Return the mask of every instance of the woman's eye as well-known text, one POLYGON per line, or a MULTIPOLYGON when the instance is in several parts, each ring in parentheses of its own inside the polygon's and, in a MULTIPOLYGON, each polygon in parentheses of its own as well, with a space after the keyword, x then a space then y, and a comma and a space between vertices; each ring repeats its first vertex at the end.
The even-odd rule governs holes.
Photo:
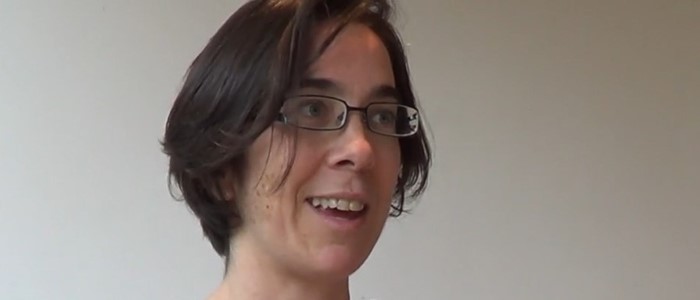
POLYGON ((380 124, 394 124, 396 119, 396 115, 394 111, 386 110, 382 110, 384 111, 380 111, 376 112, 372 119, 373 122, 380 124))
POLYGON ((301 113, 306 117, 318 117, 323 115, 325 110, 325 108, 323 104, 319 102, 310 102, 312 103, 307 103, 301 106, 301 113))

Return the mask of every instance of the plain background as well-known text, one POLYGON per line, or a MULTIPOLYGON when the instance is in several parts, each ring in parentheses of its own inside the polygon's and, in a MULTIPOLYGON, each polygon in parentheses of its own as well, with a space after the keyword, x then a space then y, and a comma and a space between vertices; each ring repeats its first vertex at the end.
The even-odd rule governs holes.
MULTIPOLYGON (((434 137, 435 161, 429 189, 410 216, 391 221, 373 255, 351 281, 354 299, 411 299, 658 299, 697 300, 700 294, 700 6, 699 0, 578 1, 400 0, 398 27, 404 35, 416 88, 434 137)), ((69 0, 0 0, 0 299, 203 299, 219 282, 223 265, 202 235, 197 222, 182 203, 171 200, 166 189, 166 159, 158 147, 165 119, 188 64, 241 1, 69 0)))

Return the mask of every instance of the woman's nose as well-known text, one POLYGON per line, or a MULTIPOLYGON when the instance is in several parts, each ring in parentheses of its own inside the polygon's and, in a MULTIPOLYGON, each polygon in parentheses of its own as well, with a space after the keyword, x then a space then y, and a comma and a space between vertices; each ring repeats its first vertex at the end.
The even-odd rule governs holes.
POLYGON ((350 113, 347 118, 345 126, 342 128, 332 152, 329 156, 331 166, 337 168, 349 169, 355 171, 359 171, 372 168, 375 163, 375 158, 374 147, 370 139, 372 133, 366 128, 363 114, 359 113, 354 114, 350 113))

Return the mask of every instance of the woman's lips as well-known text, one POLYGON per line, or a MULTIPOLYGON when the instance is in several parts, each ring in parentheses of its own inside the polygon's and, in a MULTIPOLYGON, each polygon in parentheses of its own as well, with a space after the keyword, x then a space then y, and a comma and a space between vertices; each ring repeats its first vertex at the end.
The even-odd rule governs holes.
POLYGON ((314 205, 314 201, 313 198, 308 198, 306 202, 313 211, 318 215, 331 227, 338 230, 351 230, 360 226, 365 218, 369 206, 365 205, 359 210, 349 210, 327 207, 322 207, 325 205, 314 205))

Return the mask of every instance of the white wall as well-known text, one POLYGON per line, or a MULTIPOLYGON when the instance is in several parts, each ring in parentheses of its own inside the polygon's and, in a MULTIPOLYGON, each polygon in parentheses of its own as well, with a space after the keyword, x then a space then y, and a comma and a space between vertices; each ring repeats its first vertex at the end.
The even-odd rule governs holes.
MULTIPOLYGON (((373 255, 352 281, 353 296, 381 299, 698 299, 700 287, 700 2, 691 0, 655 1, 582 1, 402 0, 400 27, 408 44, 416 88, 434 133, 436 161, 429 190, 412 215, 391 222, 373 255)), ((165 185, 166 160, 158 145, 167 112, 189 62, 240 1, 176 1, 0 0, 0 299, 201 299, 219 283, 221 264, 183 203, 170 200, 165 185)))

